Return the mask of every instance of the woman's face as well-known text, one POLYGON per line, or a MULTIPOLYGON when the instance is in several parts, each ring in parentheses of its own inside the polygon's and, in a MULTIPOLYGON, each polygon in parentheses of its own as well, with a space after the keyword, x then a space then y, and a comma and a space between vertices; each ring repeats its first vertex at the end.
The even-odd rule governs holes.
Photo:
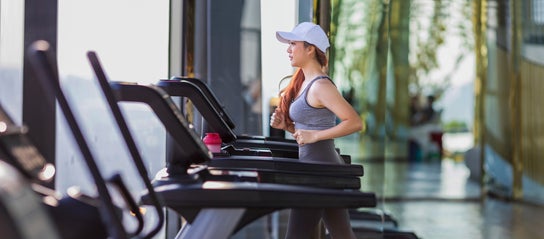
POLYGON ((310 59, 309 48, 311 47, 305 47, 305 46, 304 42, 300 41, 291 41, 290 43, 289 41, 289 46, 287 50, 291 64, 294 67, 301 67, 310 59))

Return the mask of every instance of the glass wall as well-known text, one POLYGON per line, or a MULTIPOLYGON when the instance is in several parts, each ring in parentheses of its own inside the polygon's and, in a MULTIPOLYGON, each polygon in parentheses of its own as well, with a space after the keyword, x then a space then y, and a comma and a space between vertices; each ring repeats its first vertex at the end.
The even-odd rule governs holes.
POLYGON ((244 114, 245 124, 241 133, 253 135, 263 135, 262 118, 262 99, 261 54, 261 26, 260 1, 246 1, 242 8, 242 14, 240 33, 240 79, 243 89, 242 94, 244 105, 244 114))
MULTIPOLYGON (((236 125, 234 131, 238 134, 262 135, 261 116, 262 108, 261 99, 261 17, 259 1, 232 1, 228 2, 216 0, 208 3, 210 13, 207 20, 209 24, 208 33, 208 54, 207 59, 208 79, 202 79, 210 84, 211 88, 224 105, 227 112, 232 118, 236 125)), ((196 29, 200 31, 205 29, 196 29)))
POLYGON ((521 41, 520 64, 521 83, 520 90, 520 101, 522 106, 522 110, 520 118, 521 125, 521 134, 523 154, 522 190, 524 199, 528 201, 535 202, 540 205, 544 205, 544 177, 542 173, 544 170, 544 164, 541 159, 544 154, 543 143, 540 139, 544 136, 543 117, 540 103, 543 98, 540 93, 544 86, 541 79, 544 72, 544 1, 540 0, 525 0, 521 2, 521 30, 523 37, 521 41))
POLYGON ((389 73, 389 33, 389 19, 390 7, 387 2, 370 0, 352 0, 348 1, 331 1, 331 23, 330 30, 331 42, 329 70, 329 74, 344 97, 359 114, 364 124, 362 131, 337 139, 336 143, 342 154, 350 155, 353 164, 363 165, 365 173, 361 180, 361 191, 375 193, 378 199, 378 206, 374 208, 361 208, 352 212, 352 218, 356 218, 361 215, 374 215, 383 219, 376 221, 368 220, 368 221, 353 219, 353 225, 369 223, 375 226, 354 226, 353 228, 359 238, 363 238, 372 232, 379 234, 391 225, 391 221, 385 218, 384 203, 385 183, 390 175, 387 175, 385 166, 387 141, 386 129, 387 125, 386 114, 386 102, 389 73))
POLYGON ((14 0, 4 0, 0 2, 0 104, 17 124, 22 124, 22 94, 23 78, 24 26, 24 1, 14 0))
MULTIPOLYGON (((169 0, 155 1, 134 0, 114 1, 101 0, 97 1, 84 1, 58 0, 58 59, 60 82, 67 95, 94 153, 106 178, 119 171, 136 199, 143 188, 142 181, 138 179, 130 157, 125 148, 125 144, 111 115, 86 57, 86 52, 91 50, 97 52, 110 81, 136 82, 140 84, 149 84, 168 77, 169 0)), ((148 107, 136 104, 123 104, 122 107, 151 177, 165 166, 165 130, 148 107)), ((83 163, 62 115, 58 112, 57 121, 57 190, 64 193, 70 186, 77 185, 84 193, 95 194, 93 184, 83 163)))
POLYGON ((509 198, 540 204, 544 202, 544 179, 542 175, 543 165, 540 159, 543 153, 541 140, 543 133, 540 106, 542 99, 540 92, 543 86, 541 79, 544 63, 544 44, 542 19, 544 15, 542 1, 538 0, 527 0, 525 1, 488 1, 487 18, 485 23, 487 27, 487 54, 486 77, 483 85, 481 98, 483 113, 482 126, 483 140, 485 147, 484 155, 485 185, 488 192, 509 198))
POLYGON ((332 10, 330 64, 329 73, 344 97, 356 110, 360 115, 364 125, 363 131, 338 139, 337 144, 344 154, 351 155, 352 163, 361 164, 365 167, 365 176, 361 179, 363 191, 375 192, 377 196, 383 198, 384 167, 385 139, 385 113, 386 69, 388 54, 388 6, 381 1, 355 1, 333 1, 332 10))
POLYGON ((480 171, 480 161, 477 156, 464 161, 468 151, 474 151, 474 139, 472 130, 474 123, 474 86, 475 76, 473 38, 471 19, 466 17, 472 15, 470 2, 424 0, 402 1, 392 0, 390 6, 390 66, 388 70, 386 127, 387 137, 387 176, 386 197, 397 198, 406 198, 426 196, 441 198, 476 198, 480 196, 478 186, 480 171), (426 170, 429 174, 417 181, 421 184, 429 184, 428 190, 414 190, 411 185, 400 184, 410 175, 410 170, 415 167, 419 170, 426 170), (439 173, 450 172, 445 170, 449 170, 458 175, 455 180, 444 182, 453 185, 449 189, 440 189, 437 185, 431 186, 431 182, 438 179, 431 176, 434 172, 439 173), (469 184, 469 173, 475 181, 469 184))

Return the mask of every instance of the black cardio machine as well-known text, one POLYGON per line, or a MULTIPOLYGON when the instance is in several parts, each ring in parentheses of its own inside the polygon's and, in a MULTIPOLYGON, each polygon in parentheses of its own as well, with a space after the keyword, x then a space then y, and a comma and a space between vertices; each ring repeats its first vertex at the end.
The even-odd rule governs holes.
MULTIPOLYGON (((200 169, 183 175, 170 175, 175 180, 157 186, 152 190, 146 190, 143 195, 142 202, 148 205, 157 205, 153 196, 155 189, 158 193, 158 197, 166 206, 175 210, 191 222, 191 226, 186 226, 176 238, 228 238, 230 234, 261 215, 284 208, 309 208, 340 207, 345 208, 374 207, 376 203, 374 194, 348 190, 317 189, 313 188, 293 186, 215 181, 204 181, 202 175, 209 174, 205 166, 200 169)), ((84 156, 85 161, 97 185, 100 217, 102 223, 110 238, 150 238, 151 234, 143 235, 127 233, 121 224, 118 215, 119 211, 112 203, 104 181, 101 176, 89 150, 58 84, 58 80, 48 60, 48 46, 46 42, 40 41, 31 46, 31 60, 37 74, 41 74, 40 79, 43 85, 49 85, 49 90, 56 94, 69 125, 84 156)), ((194 151, 185 152, 186 162, 178 165, 190 165, 210 155, 208 151, 200 151, 198 147, 194 151)), ((41 231, 34 227, 36 236, 39 232, 39 238, 68 238, 59 236, 54 232, 46 230, 41 231)), ((6 203, 5 184, 0 184, 0 211, 11 205, 6 203)), ((5 171, 18 172, 0 162, 0 178, 16 178, 5 171)), ((0 225, 10 226, 17 222, 13 218, 1 216, 0 220, 5 220, 0 225)), ((42 225, 46 225, 50 218, 46 216, 41 218, 39 213, 34 213, 31 219, 43 221, 42 225)), ((18 238, 38 238, 29 236, 22 236, 15 230, 5 231, 18 238)), ((188 142, 201 143, 196 134, 191 137, 187 138, 188 142)), ((133 156, 139 151, 135 150, 130 152, 133 156)), ((78 238, 87 238, 82 233, 78 238)), ((122 129, 123 136, 128 139, 122 129)), ((88 238, 103 238, 92 236, 88 238)), ((132 147, 127 141, 127 146, 132 147)), ((203 145, 200 149, 206 149, 203 145)), ((0 133, 2 128, 0 124, 0 133)))
MULTIPOLYGON (((143 224, 132 232, 126 233, 122 227, 119 216, 121 209, 114 206, 108 198, 109 194, 102 194, 98 197, 87 196, 73 190, 69 190, 67 197, 48 187, 47 183, 54 177, 55 171, 54 165, 47 163, 44 157, 33 144, 27 135, 28 129, 23 126, 16 125, 0 105, 0 238, 7 239, 32 239, 36 238, 59 239, 71 239, 82 238, 86 239, 115 238, 129 238, 125 236, 132 235, 141 238, 150 238, 155 234, 139 235, 143 224)), ((100 191, 106 187, 104 180, 95 178, 100 174, 93 167, 89 167, 98 189, 100 191)), ((110 180, 109 182, 118 187, 123 187, 123 182, 110 180)), ((30 54, 30 59, 34 64, 37 56, 30 54)), ((119 192, 124 196, 129 195, 119 192)))
MULTIPOLYGON (((297 158, 285 157, 264 156, 252 153, 252 151, 243 150, 237 153, 225 155, 221 154, 216 154, 211 161, 204 162, 210 167, 216 169, 221 169, 256 170, 260 172, 260 178, 263 180, 274 180, 268 182, 275 182, 337 188, 349 188, 356 189, 360 188, 360 177, 364 174, 362 165, 358 165, 350 164, 340 165, 309 163, 301 163, 297 158), (315 179, 308 179, 313 176, 315 179)), ((163 92, 162 88, 151 85, 146 86, 133 83, 115 82, 111 82, 111 86, 115 93, 118 101, 135 102, 144 103, 150 106, 175 141, 180 142, 179 135, 184 133, 187 124, 180 111, 175 105, 167 93, 163 92)), ((229 138, 234 138, 235 136, 229 128, 223 127, 225 134, 229 138)), ((173 90, 187 92, 188 87, 180 87, 174 86, 169 88, 173 90)), ((206 98, 201 98, 195 104, 205 105, 206 98)), ((212 120, 226 124, 222 119, 214 116, 212 120)), ((199 90, 191 87, 190 92, 198 92, 199 90)), ((202 112, 212 112, 216 113, 213 108, 202 112)), ((197 94, 190 93, 192 96, 197 94)))
MULTIPOLYGON (((170 96, 181 97, 185 97, 191 100, 209 126, 220 135, 223 141, 223 151, 229 154, 236 155, 247 153, 247 151, 258 150, 256 152, 269 151, 272 156, 283 157, 298 158, 298 145, 295 140, 276 137, 270 137, 250 135, 245 134, 239 135, 234 133, 235 126, 232 120, 211 90, 204 82, 196 78, 182 77, 173 77, 169 80, 160 80, 156 85, 165 90, 170 96)), ((351 163, 350 155, 340 154, 346 163, 351 163)))
POLYGON ((13 224, 9 230, 0 229, 0 238, 33 238, 37 235, 42 234, 43 238, 106 238, 107 234, 101 219, 98 207, 99 201, 95 198, 87 196, 72 190, 67 196, 63 196, 58 192, 44 185, 53 178, 55 171, 54 165, 49 164, 27 136, 28 128, 16 125, 0 105, 0 159, 2 175, 0 190, 2 199, 0 204, 4 204, 6 213, 0 213, 0 215, 10 215, 11 219, 0 223, 1 227, 5 225, 13 224), (15 234, 9 233, 11 229, 15 234), (41 232, 34 235, 37 230, 41 232))
POLYGON ((94 207, 98 208, 99 218, 87 218, 85 214, 80 214, 80 211, 74 211, 74 207, 66 208, 65 211, 76 215, 67 218, 64 214, 52 220, 60 221, 59 225, 67 227, 76 226, 80 223, 98 223, 101 227, 93 225, 86 225, 89 230, 81 231, 75 228, 77 234, 72 237, 61 237, 64 238, 113 238, 117 239, 134 238, 151 238, 161 230, 163 223, 163 214, 162 207, 145 171, 145 168, 140 158, 132 158, 137 170, 146 187, 146 191, 149 198, 149 205, 154 207, 158 216, 158 220, 155 225, 150 227, 149 231, 144 232, 144 221, 137 204, 130 194, 122 180, 120 175, 116 174, 111 178, 107 180, 103 178, 89 147, 70 107, 61 89, 56 68, 51 63, 50 47, 47 41, 36 41, 29 48, 28 54, 31 67, 36 77, 47 93, 55 97, 65 117, 67 123, 82 154, 84 160, 94 182, 98 193, 97 197, 93 197, 94 201, 92 203, 94 207), (125 201, 125 204, 129 207, 130 213, 136 217, 138 222, 137 227, 131 231, 126 229, 123 224, 122 217, 123 210, 114 204, 107 183, 118 189, 119 193, 125 201), (99 237, 94 234, 93 230, 106 232, 99 237))
MULTIPOLYGON (((153 187, 164 205, 175 210, 191 222, 189 226, 185 226, 176 238, 212 238, 216 239, 227 238, 238 228, 265 214, 281 209, 290 208, 323 208, 338 207, 345 208, 374 207, 376 203, 375 195, 354 190, 343 190, 321 189, 297 186, 244 182, 212 181, 204 181, 200 176, 207 171, 206 166, 200 169, 180 175, 168 184, 153 187)), ((40 73, 45 84, 52 85, 60 103, 65 101, 56 76, 49 70, 44 69, 52 67, 48 62, 48 47, 43 41, 33 47, 33 55, 40 73)), ((178 166, 185 166, 185 169, 209 155, 204 145, 193 149, 184 151, 178 166)), ((203 144, 194 133, 185 136, 185 142, 203 144)), ((151 204, 150 192, 146 191, 142 199, 142 203, 151 204)), ((75 133, 79 145, 84 145, 84 139, 80 133, 75 133)), ((66 117, 71 125, 77 125, 74 117, 66 117)), ((114 238, 125 238, 123 233, 111 235, 114 238)), ((70 112, 69 107, 65 103, 64 112, 70 112)), ((107 192, 100 191, 101 200, 107 200, 102 196, 107 192)), ((111 216, 115 214, 107 213, 111 216)))
MULTIPOLYGON (((262 216, 281 209, 292 208, 328 208, 335 207, 348 208, 373 207, 377 204, 374 193, 365 193, 358 190, 338 190, 288 185, 248 182, 222 181, 210 176, 210 171, 205 164, 190 171, 191 165, 210 160, 211 154, 196 133, 187 127, 185 121, 181 121, 186 132, 177 136, 180 141, 186 146, 175 162, 169 162, 171 167, 178 168, 157 183, 155 189, 166 206, 176 211, 189 222, 189 226, 184 226, 176 238, 226 238, 249 223, 262 216)), ((89 52, 88 55, 109 105, 120 127, 128 129, 119 108, 114 92, 108 83, 105 75, 94 52, 89 52)), ((124 135, 126 140, 132 140, 127 129, 124 135)), ((148 199, 146 194, 142 198, 144 204, 148 199)))
MULTIPOLYGON (((153 86, 144 86, 133 83, 129 83, 111 82, 109 85, 112 89, 108 89, 108 82, 107 78, 97 57, 94 52, 90 52, 88 56, 97 77, 101 82, 104 93, 113 90, 111 99, 110 107, 117 108, 116 101, 132 101, 145 103, 149 105, 164 124, 170 135, 179 142, 184 142, 183 150, 199 149, 208 150, 201 144, 192 144, 183 138, 190 137, 189 132, 194 132, 187 125, 183 117, 176 106, 169 102, 171 98, 159 89, 153 86), (185 125, 186 127, 176 127, 175 124, 180 125, 185 125), (177 120, 175 116, 182 117, 177 120)), ((353 229, 363 238, 380 238, 384 235, 388 235, 383 238, 413 239, 411 232, 402 232, 393 228, 397 226, 395 221, 388 214, 377 214, 360 211, 352 214, 352 219, 359 225, 353 229), (380 222, 392 225, 380 230, 381 226, 376 226, 380 222)), ((319 179, 306 175, 307 171, 300 175, 301 172, 295 172, 294 177, 290 178, 284 173, 280 173, 284 170, 303 169, 309 165, 297 162, 293 164, 287 164, 272 168, 266 168, 271 171, 268 173, 262 169, 258 170, 258 181, 286 184, 300 184, 320 187, 347 188, 338 177, 322 177, 319 179)), ((181 164, 183 170, 179 170, 180 163, 169 163, 174 166, 169 168, 173 173, 155 181, 156 185, 169 184, 176 180, 178 174, 182 174, 185 169, 190 166, 181 164)), ((214 180, 231 180, 247 181, 248 179, 221 177, 217 175, 211 175, 217 166, 212 164, 207 164, 207 172, 199 176, 205 181, 214 180)), ((230 171, 228 168, 236 170, 232 165, 228 166, 228 162, 240 160, 236 158, 229 160, 225 159, 221 160, 215 157, 211 162, 219 162, 224 161, 226 164, 219 167, 221 172, 230 171)), ((210 162, 208 158, 203 161, 210 162)), ((259 164, 255 164, 254 166, 258 168, 259 164)), ((249 156, 248 159, 256 156, 249 156)), ((240 225, 247 225, 245 222, 240 225)), ((255 162, 260 162, 263 160, 258 160, 255 162)), ((293 158, 288 160, 292 162, 293 158)))
MULTIPOLYGON (((363 174, 363 169, 361 165, 353 165, 349 164, 343 165, 309 163, 301 162, 297 159, 293 158, 274 157, 270 156, 246 155, 218 156, 213 157, 210 155, 200 164, 205 164, 212 169, 220 170, 239 171, 251 171, 258 172, 261 182, 268 182, 326 187, 333 188, 341 188, 360 189, 360 178, 363 174)), ((161 88, 151 85, 142 85, 131 83, 111 82, 110 85, 116 96, 117 101, 122 102, 133 102, 144 103, 150 106, 150 107, 163 124, 165 129, 178 145, 181 151, 185 151, 192 147, 205 147, 201 141, 198 145, 190 145, 185 142, 187 134, 195 134, 196 132, 190 128, 184 117, 168 95, 161 88)), ((169 162, 168 171, 175 170, 175 162, 169 162)))
MULTIPOLYGON (((33 239, 37 238, 60 239, 60 234, 46 206, 42 201, 42 197, 32 188, 32 180, 34 176, 33 172, 40 172, 42 167, 39 165, 26 164, 27 161, 20 161, 16 158, 11 158, 4 150, 4 146, 0 151, 0 237, 7 239, 33 239)), ((0 106, 0 140, 3 146, 6 137, 12 137, 20 132, 20 128, 13 125, 6 121, 6 114, 0 106)), ((40 164, 45 165, 43 160, 40 164)))

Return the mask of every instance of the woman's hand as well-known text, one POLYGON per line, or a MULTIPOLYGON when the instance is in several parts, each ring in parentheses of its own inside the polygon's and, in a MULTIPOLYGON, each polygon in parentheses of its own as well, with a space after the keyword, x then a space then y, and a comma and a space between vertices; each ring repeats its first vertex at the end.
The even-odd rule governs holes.
POLYGON ((270 126, 274 128, 279 129, 286 130, 287 126, 284 116, 279 108, 276 108, 270 119, 270 126))
POLYGON ((304 130, 298 129, 300 130, 296 130, 292 135, 295 139, 299 145, 301 145, 313 143, 317 142, 318 140, 316 132, 319 132, 316 130, 304 130))

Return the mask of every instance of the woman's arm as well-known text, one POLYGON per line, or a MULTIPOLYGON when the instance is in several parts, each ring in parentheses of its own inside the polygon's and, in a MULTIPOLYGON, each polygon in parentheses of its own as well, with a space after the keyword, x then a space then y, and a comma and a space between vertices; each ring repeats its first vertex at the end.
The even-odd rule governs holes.
POLYGON ((285 130, 291 133, 294 133, 295 129, 294 128, 294 124, 288 124, 284 118, 284 116, 281 112, 279 108, 276 108, 274 112, 271 117, 270 122, 270 126, 274 128, 279 129, 285 130))

